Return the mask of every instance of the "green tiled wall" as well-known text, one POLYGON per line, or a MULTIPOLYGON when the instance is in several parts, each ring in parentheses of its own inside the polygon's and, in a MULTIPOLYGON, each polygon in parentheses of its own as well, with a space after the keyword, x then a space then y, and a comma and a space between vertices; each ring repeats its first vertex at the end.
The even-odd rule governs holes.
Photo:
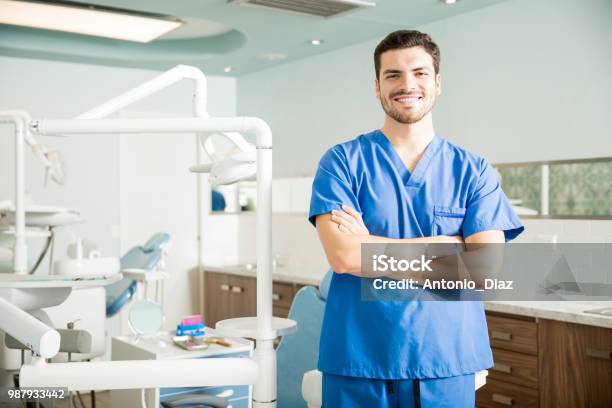
MULTIPOLYGON (((565 164, 550 165, 549 176, 549 214, 554 215, 601 216, 612 216, 612 161, 604 162, 565 164)), ((539 164, 534 166, 506 167, 498 169, 501 177, 503 190, 510 199, 521 199, 524 207, 540 210, 540 196, 541 170, 539 164)))
POLYGON ((527 166, 523 167, 505 168, 498 169, 502 180, 502 187, 506 195, 510 199, 520 199, 521 203, 519 205, 540 211, 541 201, 541 171, 539 166, 527 166))

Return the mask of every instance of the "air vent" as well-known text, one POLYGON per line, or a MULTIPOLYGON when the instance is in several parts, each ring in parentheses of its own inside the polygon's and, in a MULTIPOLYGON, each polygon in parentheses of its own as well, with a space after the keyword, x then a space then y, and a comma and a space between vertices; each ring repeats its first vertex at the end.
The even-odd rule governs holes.
POLYGON ((316 16, 323 17, 330 17, 338 14, 357 9, 375 6, 375 2, 358 0, 230 0, 231 3, 243 5, 255 6, 316 16))

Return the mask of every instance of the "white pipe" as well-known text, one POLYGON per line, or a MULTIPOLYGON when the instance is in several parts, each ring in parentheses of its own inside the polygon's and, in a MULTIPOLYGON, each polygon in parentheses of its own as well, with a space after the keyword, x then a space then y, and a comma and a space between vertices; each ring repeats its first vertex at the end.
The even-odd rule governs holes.
POLYGON ((169 86, 184 79, 191 79, 195 81, 194 104, 198 105, 198 109, 204 112, 206 111, 206 78, 202 72, 196 68, 190 66, 178 65, 170 70, 112 99, 105 103, 82 114, 77 117, 79 119, 97 119, 105 117, 124 108, 129 105, 136 102, 169 86))
POLYGON ((258 374, 257 364, 253 360, 246 358, 208 358, 204 359, 111 361, 60 363, 47 364, 41 359, 37 359, 31 364, 22 366, 20 373, 20 387, 66 387, 70 390, 88 389, 93 390, 181 387, 240 385, 252 384, 256 381, 258 374))
POLYGON ((15 127, 15 227, 14 257, 13 268, 16 274, 27 274, 27 251, 25 231, 25 185, 24 142, 28 135, 28 129, 27 125, 30 121, 30 117, 26 112, 20 111, 4 111, 0 113, 0 122, 9 123, 13 123, 15 127))
MULTIPOLYGON (((257 238, 256 242, 257 248, 257 326, 261 339, 270 339, 267 335, 272 328, 272 238, 271 224, 272 220, 271 202, 272 192, 272 146, 268 141, 266 146, 258 139, 257 156, 257 223, 256 227, 257 238)), ((270 139, 271 135, 268 128, 267 134, 257 134, 263 138, 270 139)))
MULTIPOLYGON (((205 315, 204 306, 204 272, 203 268, 204 256, 203 233, 205 228, 204 223, 204 214, 211 210, 211 206, 206 210, 203 204, 210 201, 210 193, 207 199, 204 198, 204 191, 208 192, 210 190, 204 186, 204 178, 202 174, 196 173, 196 192, 197 196, 196 201, 197 237, 198 280, 199 296, 199 310, 202 315, 205 315)), ((206 81, 205 76, 202 72, 203 83, 199 77, 194 79, 195 84, 193 98, 193 113, 195 117, 204 118, 209 117, 206 107, 206 81)), ((196 162, 198 166, 202 164, 202 148, 200 144, 200 134, 195 134, 196 162)))
POLYGON ((4 299, 0 297, 0 330, 9 334, 16 339, 39 355, 44 358, 50 358, 54 356, 58 353, 60 345, 60 336, 57 331, 49 327, 31 315, 4 299))
MULTIPOLYGON (((202 133, 228 132, 255 133, 263 126, 268 127, 261 119, 249 117, 231 117, 227 118, 216 117, 212 118, 168 118, 154 119, 150 118, 138 119, 48 119, 35 120, 31 122, 31 131, 36 134, 45 135, 93 134, 134 133, 202 133)), ((271 133, 267 132, 262 139, 258 135, 258 145, 261 139, 262 146, 271 146, 271 133)))
POLYGON ((254 358, 264 375, 259 376, 253 390, 253 408, 266 407, 276 407, 277 389, 277 368, 276 353, 273 344, 275 334, 272 330, 272 318, 273 314, 272 299, 272 162, 272 135, 269 127, 263 120, 255 119, 253 125, 257 139, 257 242, 257 324, 258 334, 257 343, 254 353, 254 358))
MULTIPOLYGON (((228 132, 255 133, 257 140, 257 172, 258 194, 257 229, 257 332, 258 345, 255 350, 255 359, 262 368, 262 374, 254 389, 254 401, 257 406, 271 407, 276 405, 276 355, 271 343, 275 335, 272 329, 272 290, 271 227, 272 161, 272 136, 270 128, 263 120, 256 118, 191 118, 141 119, 84 119, 62 120, 43 120, 32 122, 32 131, 42 134, 127 133, 201 133, 228 132)), ((102 387, 107 389, 115 387, 115 383, 102 387)))
POLYGON ((257 381, 253 388, 253 408, 266 407, 268 408, 276 406, 277 392, 277 368, 276 351, 273 346, 274 340, 258 340, 254 351, 253 358, 257 363, 262 375, 258 376, 257 381))

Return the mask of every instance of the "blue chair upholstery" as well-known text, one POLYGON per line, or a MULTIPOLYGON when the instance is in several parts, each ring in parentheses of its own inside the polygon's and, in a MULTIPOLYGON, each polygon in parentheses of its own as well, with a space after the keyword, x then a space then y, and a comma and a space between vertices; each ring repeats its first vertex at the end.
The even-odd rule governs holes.
POLYGON ((283 338, 277 350, 278 372, 277 403, 279 407, 306 407, 306 403, 302 397, 301 390, 302 380, 304 373, 317 367, 320 334, 325 304, 333 271, 329 270, 321 282, 319 290, 310 286, 302 288, 296 295, 291 306, 288 317, 296 321, 298 329, 296 333, 283 338))
MULTIPOLYGON (((157 233, 150 238, 144 245, 132 248, 120 259, 121 270, 132 268, 148 270, 153 270, 161 260, 163 255, 162 248, 170 242, 170 235, 166 233, 157 233)), ((110 317, 116 314, 132 297, 136 291, 137 287, 136 280, 126 278, 105 287, 106 295, 106 316, 110 317)))

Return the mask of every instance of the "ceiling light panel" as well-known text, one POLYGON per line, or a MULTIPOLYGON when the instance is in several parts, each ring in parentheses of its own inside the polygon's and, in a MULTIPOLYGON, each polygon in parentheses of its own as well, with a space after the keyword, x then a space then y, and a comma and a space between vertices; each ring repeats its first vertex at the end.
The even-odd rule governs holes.
POLYGON ((64 3, 53 4, 49 3, 8 0, 0 0, 0 23, 4 24, 60 31, 136 42, 147 43, 179 27, 182 23, 176 19, 153 17, 145 14, 141 15, 125 11, 99 9, 64 3))

